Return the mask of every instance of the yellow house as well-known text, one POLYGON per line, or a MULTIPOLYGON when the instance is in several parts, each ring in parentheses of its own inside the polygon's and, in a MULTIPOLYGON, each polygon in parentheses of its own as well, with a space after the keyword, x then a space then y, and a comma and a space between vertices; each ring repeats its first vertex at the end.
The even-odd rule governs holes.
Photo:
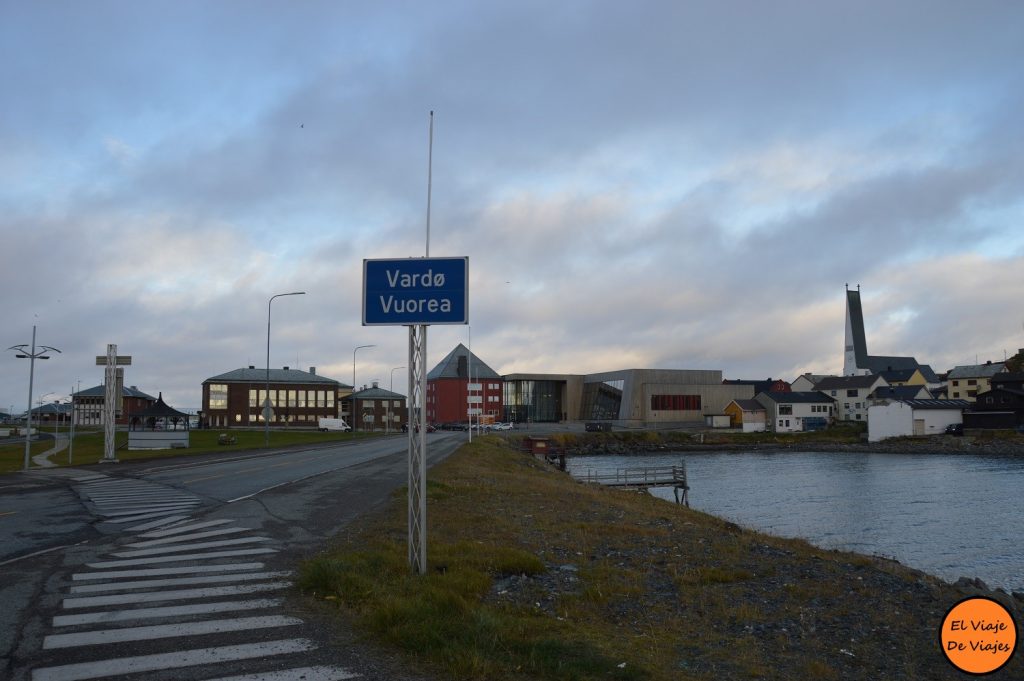
POLYGON ((904 386, 925 386, 929 383, 918 367, 913 369, 893 370, 883 371, 879 373, 891 387, 904 386))
POLYGON ((730 418, 730 428, 742 428, 744 432, 762 432, 766 430, 766 423, 767 411, 764 406, 754 399, 734 399, 723 410, 730 418))
POLYGON ((957 366, 949 372, 946 383, 947 389, 947 399, 965 399, 972 403, 976 401, 976 395, 981 392, 987 392, 991 387, 990 382, 993 375, 1005 371, 1005 362, 989 362, 979 365, 965 365, 957 366))

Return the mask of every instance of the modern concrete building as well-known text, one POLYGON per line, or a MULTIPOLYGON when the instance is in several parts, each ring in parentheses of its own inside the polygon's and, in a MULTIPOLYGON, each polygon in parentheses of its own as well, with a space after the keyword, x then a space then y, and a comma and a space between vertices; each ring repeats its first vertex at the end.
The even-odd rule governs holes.
POLYGON ((628 369, 583 376, 581 406, 578 418, 583 421, 609 420, 618 425, 628 427, 672 426, 703 423, 705 415, 720 415, 732 400, 753 398, 753 386, 723 384, 721 370, 628 369))
POLYGON ((503 396, 504 414, 502 420, 517 423, 561 422, 575 420, 580 413, 584 376, 564 374, 520 374, 503 375, 503 396))
MULTIPOLYGON (((270 426, 282 426, 315 427, 319 418, 344 418, 341 401, 353 392, 351 386, 317 374, 314 366, 305 371, 284 368, 269 370, 269 395, 272 411, 270 426)), ((250 366, 206 379, 202 384, 202 423, 208 427, 226 428, 264 425, 263 406, 267 398, 267 369, 250 366)))

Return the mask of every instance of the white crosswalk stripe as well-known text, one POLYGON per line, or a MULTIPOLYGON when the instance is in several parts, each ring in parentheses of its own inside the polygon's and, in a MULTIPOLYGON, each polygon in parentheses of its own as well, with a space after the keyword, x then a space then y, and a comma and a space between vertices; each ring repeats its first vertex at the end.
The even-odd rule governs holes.
POLYGON ((316 643, 296 635, 304 620, 282 612, 285 600, 274 595, 290 587, 291 572, 266 569, 265 563, 239 557, 276 554, 273 540, 231 520, 193 520, 189 515, 202 501, 193 495, 143 481, 110 479, 103 476, 85 476, 79 492, 97 514, 128 535, 98 560, 71 574, 60 614, 54 615, 42 641, 42 651, 62 651, 64 664, 32 668, 31 681, 75 681, 145 675, 158 670, 182 678, 203 678, 212 681, 344 681, 360 675, 333 665, 310 666, 309 653, 317 649, 316 643), (236 645, 208 645, 217 636, 236 645), (117 655, 127 642, 134 655, 117 655), (241 664, 248 672, 238 674, 241 664))

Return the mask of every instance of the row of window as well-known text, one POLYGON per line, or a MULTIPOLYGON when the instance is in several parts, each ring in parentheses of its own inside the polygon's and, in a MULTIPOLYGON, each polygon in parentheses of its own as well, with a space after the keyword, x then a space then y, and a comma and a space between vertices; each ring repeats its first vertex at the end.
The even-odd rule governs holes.
MULTIPOLYGON (((335 404, 335 390, 277 390, 271 389, 269 393, 272 406, 296 408, 333 408, 335 404)), ((267 397, 267 391, 263 389, 249 389, 249 408, 262 407, 267 397)), ((210 405, 211 409, 216 408, 213 404, 212 384, 210 405)))
POLYGON ((651 411, 701 411, 701 395, 651 395, 651 411))

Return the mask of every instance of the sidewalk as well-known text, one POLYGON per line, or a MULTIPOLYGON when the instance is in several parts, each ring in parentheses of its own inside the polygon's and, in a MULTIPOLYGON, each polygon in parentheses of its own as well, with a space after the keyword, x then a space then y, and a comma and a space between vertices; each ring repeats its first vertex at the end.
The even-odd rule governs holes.
POLYGON ((65 434, 56 434, 54 444, 52 448, 40 454, 32 456, 32 463, 40 467, 47 468, 57 467, 57 465, 49 460, 50 457, 64 450, 68 447, 69 439, 65 434))

